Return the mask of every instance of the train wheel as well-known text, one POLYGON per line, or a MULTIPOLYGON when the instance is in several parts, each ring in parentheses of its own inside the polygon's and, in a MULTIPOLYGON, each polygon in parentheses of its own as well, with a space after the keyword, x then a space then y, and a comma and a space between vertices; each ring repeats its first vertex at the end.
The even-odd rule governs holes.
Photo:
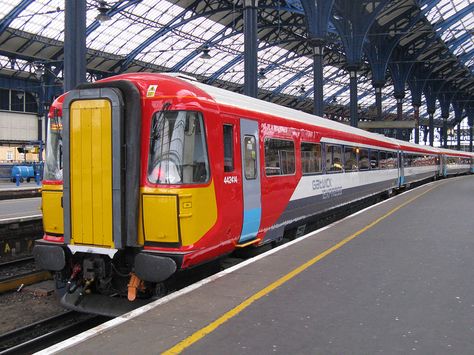
POLYGON ((29 183, 31 179, 30 178, 29 176, 26 180, 28 184, 29 183))

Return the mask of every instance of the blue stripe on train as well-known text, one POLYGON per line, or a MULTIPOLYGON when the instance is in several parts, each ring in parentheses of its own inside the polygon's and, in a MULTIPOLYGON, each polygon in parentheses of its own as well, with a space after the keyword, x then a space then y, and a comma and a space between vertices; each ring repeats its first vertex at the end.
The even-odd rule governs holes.
POLYGON ((243 224, 241 236, 239 242, 240 243, 250 240, 254 239, 257 235, 261 220, 261 208, 254 208, 256 209, 246 210, 244 212, 243 224))

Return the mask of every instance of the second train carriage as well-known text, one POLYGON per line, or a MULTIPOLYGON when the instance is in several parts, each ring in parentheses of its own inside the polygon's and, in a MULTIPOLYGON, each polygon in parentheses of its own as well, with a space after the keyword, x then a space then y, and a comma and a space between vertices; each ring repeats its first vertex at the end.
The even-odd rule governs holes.
POLYGON ((418 180, 434 177, 439 166, 439 154, 433 149, 400 142, 301 112, 171 75, 157 74, 124 74, 81 87, 59 98, 51 109, 50 129, 43 195, 44 238, 36 243, 34 252, 37 262, 44 268, 55 272, 59 284, 67 291, 63 301, 68 307, 99 313, 109 312, 96 300, 88 301, 92 295, 128 295, 129 299, 153 293, 156 287, 175 273, 232 252, 236 248, 262 245, 280 240, 288 228, 298 228, 301 233, 307 221, 323 211, 375 194, 387 192, 418 180))

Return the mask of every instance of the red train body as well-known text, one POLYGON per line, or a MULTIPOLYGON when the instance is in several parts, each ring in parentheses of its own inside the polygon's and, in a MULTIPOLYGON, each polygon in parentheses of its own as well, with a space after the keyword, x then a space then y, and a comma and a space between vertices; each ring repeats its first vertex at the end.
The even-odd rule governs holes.
POLYGON ((322 212, 376 194, 389 192, 406 184, 443 175, 442 155, 458 156, 456 174, 470 171, 472 160, 471 154, 440 150, 400 142, 307 114, 170 75, 158 74, 124 74, 81 87, 59 98, 52 106, 43 196, 44 238, 36 243, 34 254, 39 265, 56 273, 59 286, 65 289, 64 303, 75 309, 107 314, 114 313, 86 301, 94 295, 128 295, 131 300, 137 295, 152 295, 155 288, 177 271, 192 267, 233 252, 236 248, 257 246, 278 241, 287 233, 301 233, 322 212))

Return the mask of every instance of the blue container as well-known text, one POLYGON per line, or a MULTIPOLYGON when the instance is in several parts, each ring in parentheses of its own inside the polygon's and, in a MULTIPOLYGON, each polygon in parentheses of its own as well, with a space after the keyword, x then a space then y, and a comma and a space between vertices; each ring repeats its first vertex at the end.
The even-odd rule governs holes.
POLYGON ((26 166, 16 165, 12 167, 11 176, 11 182, 15 182, 18 175, 18 177, 20 182, 22 182, 25 180, 28 182, 33 178, 35 177, 34 169, 33 166, 26 166))

